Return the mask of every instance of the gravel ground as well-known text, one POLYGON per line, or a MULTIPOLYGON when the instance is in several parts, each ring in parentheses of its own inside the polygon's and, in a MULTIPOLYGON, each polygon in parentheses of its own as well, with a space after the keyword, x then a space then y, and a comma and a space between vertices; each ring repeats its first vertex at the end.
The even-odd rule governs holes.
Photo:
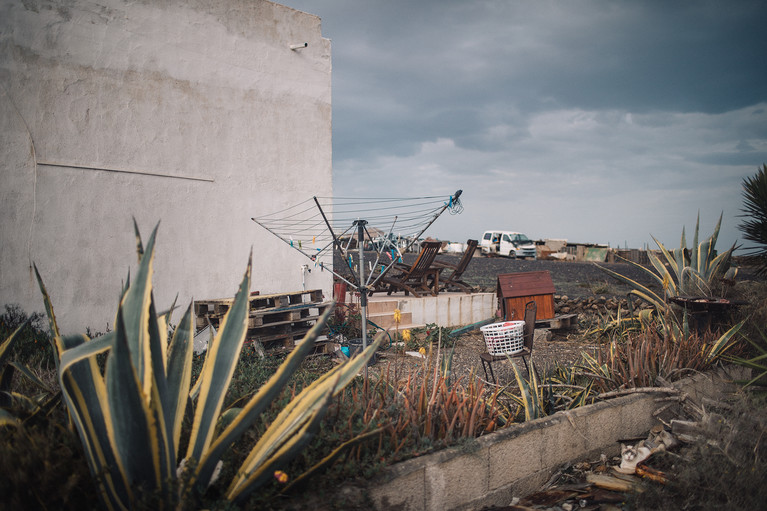
MULTIPOLYGON (((592 296, 612 296, 625 297, 630 288, 599 269, 596 263, 546 260, 516 260, 507 258, 474 256, 464 276, 464 280, 485 292, 495 292, 498 274, 547 270, 551 273, 556 295, 566 295, 571 298, 582 298, 592 296)), ((593 353, 597 346, 593 339, 586 339, 583 334, 587 326, 593 325, 595 318, 581 315, 579 319, 579 327, 568 331, 552 331, 551 340, 540 340, 534 344, 533 359, 535 366, 540 369, 558 364, 571 365, 579 360, 583 351, 593 353)), ((455 343, 452 366, 455 374, 465 378, 474 373, 484 379, 484 373, 479 357, 486 349, 481 331, 475 330, 461 335, 455 343)), ((626 263, 599 263, 599 265, 613 270, 645 285, 656 291, 661 291, 656 281, 640 268, 626 263)), ((390 362, 398 367, 407 366, 414 368, 421 364, 420 360, 391 349, 383 352, 375 370, 383 370, 390 362)), ((500 384, 514 384, 514 376, 508 361, 494 363, 494 369, 500 384)), ((459 255, 440 254, 437 259, 456 264, 461 259, 459 255)), ((404 254, 404 261, 410 263, 416 258, 416 254, 404 254)), ((741 272, 739 280, 749 277, 748 272, 741 272)), ((524 368, 519 360, 518 367, 524 368)), ((338 268, 344 263, 339 261, 338 268)))

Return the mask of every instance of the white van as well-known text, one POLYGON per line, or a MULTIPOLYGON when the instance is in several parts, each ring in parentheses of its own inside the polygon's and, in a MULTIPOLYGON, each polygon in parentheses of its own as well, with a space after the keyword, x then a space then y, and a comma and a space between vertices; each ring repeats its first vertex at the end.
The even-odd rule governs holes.
POLYGON ((507 256, 513 258, 527 258, 536 259, 537 251, 534 243, 525 234, 509 231, 485 231, 480 242, 480 246, 481 250, 484 255, 494 255, 507 256))

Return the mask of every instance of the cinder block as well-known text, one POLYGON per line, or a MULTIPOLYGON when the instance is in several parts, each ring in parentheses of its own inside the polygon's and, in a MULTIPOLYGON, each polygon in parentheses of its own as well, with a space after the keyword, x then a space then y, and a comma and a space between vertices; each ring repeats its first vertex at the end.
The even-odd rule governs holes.
POLYGON ((541 447, 546 441, 546 437, 540 428, 531 428, 530 430, 516 436, 496 442, 488 446, 489 456, 489 490, 495 490, 512 484, 518 479, 526 476, 532 471, 537 471, 543 468, 541 452, 541 447))
POLYGON ((420 463, 421 467, 407 472, 400 473, 383 483, 370 486, 370 498, 374 504, 374 508, 379 510, 396 509, 403 511, 422 511, 426 509, 426 502, 425 465, 420 463))
POLYGON ((455 455, 436 463, 426 465, 425 481, 426 487, 426 510, 441 511, 449 509, 459 502, 466 502, 481 498, 488 492, 488 449, 481 448, 475 452, 461 455, 455 455))

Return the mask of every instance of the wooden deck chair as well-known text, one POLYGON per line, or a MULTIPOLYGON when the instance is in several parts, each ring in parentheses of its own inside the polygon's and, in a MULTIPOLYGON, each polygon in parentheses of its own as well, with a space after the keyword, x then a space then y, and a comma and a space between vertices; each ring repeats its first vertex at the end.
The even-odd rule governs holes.
POLYGON ((531 358, 533 346, 537 306, 535 301, 530 301, 525 304, 523 342, 524 346, 521 352, 505 355, 492 355, 487 352, 481 354, 480 357, 486 377, 488 381, 488 370, 493 383, 497 383, 492 366, 492 362, 516 358, 522 358, 529 378, 530 376, 530 370, 526 358, 531 358))
POLYGON ((447 291, 458 289, 462 290, 467 293, 471 293, 475 290, 472 286, 462 280, 462 276, 472 259, 475 253, 478 244, 478 240, 468 239, 465 251, 461 259, 457 265, 452 264, 441 261, 434 261, 433 266, 440 267, 444 270, 452 270, 451 274, 441 279, 440 284, 440 290, 447 291))
POLYGON ((379 279, 375 287, 369 290, 369 294, 384 291, 388 294, 401 290, 407 295, 411 293, 416 297, 420 297, 422 293, 427 292, 437 296, 439 289, 439 274, 442 268, 435 268, 432 264, 442 244, 440 241, 426 241, 421 244, 421 251, 413 264, 409 265, 402 263, 397 263, 379 279))

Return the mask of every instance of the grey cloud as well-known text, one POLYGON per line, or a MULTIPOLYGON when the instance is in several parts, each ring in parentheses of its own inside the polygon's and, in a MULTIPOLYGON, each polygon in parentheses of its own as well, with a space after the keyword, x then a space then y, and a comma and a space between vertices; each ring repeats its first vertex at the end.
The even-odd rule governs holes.
POLYGON ((510 222, 529 224, 533 236, 561 236, 593 241, 649 241, 648 232, 677 239, 683 222, 698 209, 725 209, 726 238, 735 239, 742 177, 752 174, 767 154, 767 80, 767 38, 763 37, 767 8, 763 1, 713 2, 609 1, 417 1, 283 0, 286 4, 321 16, 324 35, 333 41, 333 104, 334 176, 336 193, 411 195, 421 187, 465 187, 465 214, 434 225, 446 236, 464 238, 468 227, 486 223, 488 216, 508 215, 510 222), (605 215, 613 207, 626 213, 605 215))

